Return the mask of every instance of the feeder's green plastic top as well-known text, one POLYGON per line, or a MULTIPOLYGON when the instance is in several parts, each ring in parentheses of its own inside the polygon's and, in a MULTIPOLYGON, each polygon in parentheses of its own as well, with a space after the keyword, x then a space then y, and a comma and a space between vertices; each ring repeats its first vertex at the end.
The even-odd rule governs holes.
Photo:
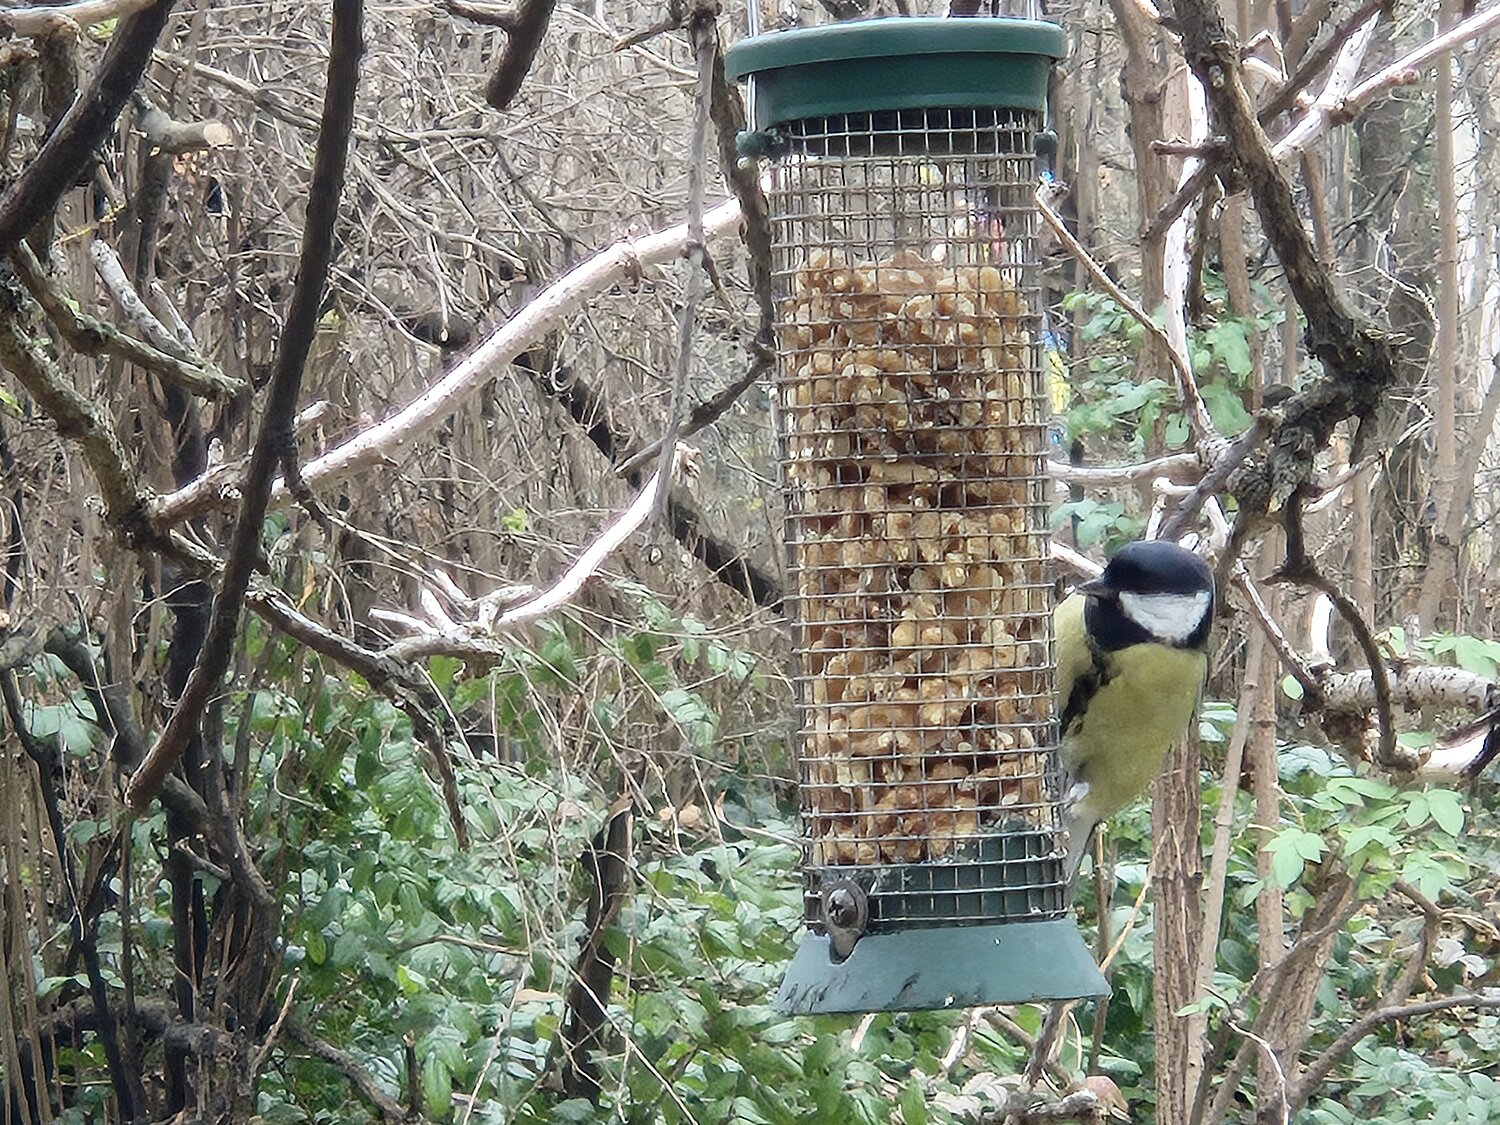
POLYGON ((906 109, 959 108, 1009 108, 1040 111, 1045 107, 1048 73, 1054 60, 1064 57, 1066 41, 1061 27, 1042 21, 1013 19, 916 17, 855 21, 760 35, 737 43, 727 52, 726 70, 733 79, 755 78, 752 128, 763 130, 795 120, 840 114, 906 109))

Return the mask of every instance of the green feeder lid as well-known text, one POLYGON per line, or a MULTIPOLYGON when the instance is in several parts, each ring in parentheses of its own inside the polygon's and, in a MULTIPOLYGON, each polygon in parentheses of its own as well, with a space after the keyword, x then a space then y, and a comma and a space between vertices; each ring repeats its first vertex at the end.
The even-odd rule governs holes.
POLYGON ((863 935, 843 961, 834 959, 830 937, 806 933, 774 1001, 779 1010, 794 1013, 841 1013, 962 1008, 988 1004, 1035 1002, 1108 996, 1110 991, 1070 917, 1041 921, 909 929, 863 935))
POLYGON ((1048 75, 1052 62, 1064 56, 1066 40, 1061 27, 1042 21, 1011 19, 916 17, 856 21, 761 35, 736 43, 726 54, 726 72, 735 79, 755 78, 752 125, 762 130, 791 121, 841 114, 907 109, 960 108, 1009 108, 1036 111, 1045 109, 1048 75))

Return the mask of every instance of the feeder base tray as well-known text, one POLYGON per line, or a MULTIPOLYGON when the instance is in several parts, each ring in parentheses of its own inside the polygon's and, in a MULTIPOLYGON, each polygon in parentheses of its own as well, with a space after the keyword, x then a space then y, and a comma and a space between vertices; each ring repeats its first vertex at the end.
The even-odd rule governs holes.
POLYGON ((843 963, 833 961, 828 936, 806 933, 774 1001, 779 1010, 794 1014, 953 1009, 1000 1003, 1019 1003, 1107 996, 1111 992, 1070 917, 1045 921, 945 927, 923 927, 863 936, 843 963))

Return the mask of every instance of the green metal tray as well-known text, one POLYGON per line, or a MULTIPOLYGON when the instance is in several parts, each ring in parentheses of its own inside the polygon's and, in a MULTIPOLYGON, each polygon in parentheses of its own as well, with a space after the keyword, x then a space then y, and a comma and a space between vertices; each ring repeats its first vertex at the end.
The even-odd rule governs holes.
POLYGON ((1111 992, 1070 917, 1046 921, 911 929, 894 932, 865 934, 842 963, 834 960, 827 936, 806 933, 774 1001, 779 1010, 794 1013, 858 1013, 876 1011, 956 1009, 987 1004, 1034 1002, 1107 996, 1111 992))

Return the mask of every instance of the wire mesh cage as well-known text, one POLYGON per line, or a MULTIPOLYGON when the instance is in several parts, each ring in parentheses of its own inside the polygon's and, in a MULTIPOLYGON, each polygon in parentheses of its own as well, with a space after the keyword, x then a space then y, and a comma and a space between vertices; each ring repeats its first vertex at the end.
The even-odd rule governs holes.
POLYGON ((1037 18, 1041 15, 1038 0, 755 0, 748 8, 751 33, 830 24, 854 19, 889 18, 909 18, 915 16, 949 16, 988 18, 1037 18))
POLYGON ((1014 109, 914 109, 875 114, 845 114, 791 123, 769 190, 779 311, 777 412, 796 647, 807 918, 824 926, 823 888, 845 875, 867 883, 870 925, 1057 916, 1064 908, 1052 753, 1053 707, 1045 463, 1049 415, 1036 322, 1032 138, 1038 115, 1014 109))
MULTIPOLYGON (((891 20, 783 33, 739 70, 758 79, 756 108, 776 115, 758 143, 773 156, 767 175, 778 320, 776 411, 795 646, 805 919, 833 963, 851 960, 878 934, 904 937, 903 957, 931 956, 934 933, 1024 923, 1061 923, 1073 954, 1083 948, 1066 915, 1055 742, 1046 462, 1050 413, 1043 366, 1037 282, 1034 139, 1040 128, 1046 70, 997 74, 973 63, 974 45, 956 21, 891 20), (825 68, 808 79, 800 65, 825 68)), ((862 985, 847 991, 823 963, 809 963, 800 979, 796 962, 782 996, 802 1011, 937 1006, 955 1001, 944 985, 887 994, 862 985)), ((1061 983, 1017 978, 964 993, 973 1002, 1098 992, 1097 970, 1088 966, 1061 983)))

